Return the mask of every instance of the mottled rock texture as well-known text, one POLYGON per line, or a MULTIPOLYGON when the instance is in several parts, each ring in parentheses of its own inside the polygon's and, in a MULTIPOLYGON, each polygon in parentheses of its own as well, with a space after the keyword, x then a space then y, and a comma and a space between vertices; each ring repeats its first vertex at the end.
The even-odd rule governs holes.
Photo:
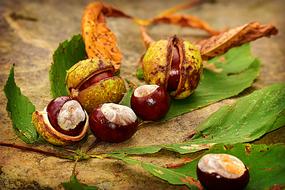
MULTIPOLYGON (((52 61, 52 54, 60 42, 80 32, 80 21, 83 10, 88 1, 82 1, 72 0, 68 1, 48 0, 0 0, 0 89, 4 87, 11 65, 15 63, 15 78, 23 93, 31 99, 38 109, 43 109, 51 98, 49 90, 48 70, 52 61)), ((280 0, 240 0, 234 1, 216 0, 183 12, 193 14, 209 22, 214 28, 221 29, 233 27, 252 21, 258 21, 262 23, 271 23, 277 26, 280 33, 270 39, 265 38, 252 43, 253 53, 261 59, 262 63, 261 73, 251 89, 258 88, 277 82, 285 82, 285 35, 284 31, 285 27, 284 1, 280 0)), ((62 189, 61 183, 68 180, 74 164, 65 160, 22 151, 10 148, 0 147, 0 189, 62 189)), ((146 173, 140 168, 126 165, 120 161, 94 159, 78 163, 77 168, 79 180, 85 183, 96 185, 104 189, 187 189, 182 186, 174 186, 167 183, 146 173)), ((231 103, 234 99, 223 101, 176 118, 168 122, 143 125, 132 139, 120 144, 111 144, 101 143, 93 151, 111 150, 122 147, 180 142, 186 139, 194 128, 204 119, 224 104, 231 103)), ((120 48, 124 56, 121 75, 137 82, 134 76, 135 69, 140 56, 144 51, 144 47, 140 38, 138 27, 128 20, 122 19, 108 19, 108 24, 117 36, 120 48)), ((120 1, 109 2, 115 6, 134 16, 146 18, 156 15, 161 11, 180 2, 177 1, 120 1)), ((166 38, 170 35, 175 34, 191 40, 195 40, 205 37, 205 32, 173 26, 160 25, 150 28, 150 34, 156 39, 166 38)), ((1 89, 0 96, 0 141, 23 144, 14 134, 11 122, 5 109, 6 105, 6 99, 1 89)), ((139 158, 162 165, 178 159, 179 155, 166 152, 162 152, 153 156, 144 156, 139 158)), ((285 142, 284 128, 263 138, 258 142, 285 142)), ((41 145, 37 147, 45 149, 49 147, 41 145)))

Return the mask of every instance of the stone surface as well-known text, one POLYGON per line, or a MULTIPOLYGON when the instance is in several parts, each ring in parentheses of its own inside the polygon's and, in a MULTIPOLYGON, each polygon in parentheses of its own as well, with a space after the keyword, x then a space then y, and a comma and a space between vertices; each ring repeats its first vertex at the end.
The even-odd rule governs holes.
MULTIPOLYGON (((89 2, 72 0, 68 1, 45 0, 0 0, 0 89, 4 87, 11 65, 15 63, 15 78, 23 93, 31 99, 38 109, 43 109, 50 100, 48 72, 52 59, 52 54, 60 42, 71 37, 72 35, 80 33, 80 21, 84 7, 89 2)), ((270 39, 265 38, 252 43, 253 52, 263 63, 260 76, 254 84, 254 88, 259 88, 277 82, 285 82, 285 37, 284 29, 285 25, 284 2, 280 0, 265 1, 261 0, 241 0, 235 1, 217 0, 186 11, 207 21, 215 28, 220 29, 234 27, 252 21, 258 21, 262 23, 271 23, 277 26, 280 33, 270 39)), ((0 189, 62 189, 61 183, 68 180, 73 168, 74 163, 65 160, 4 147, 0 147, 0 189)), ((92 159, 77 164, 78 177, 80 181, 89 184, 97 185, 103 189, 147 189, 184 189, 185 187, 171 185, 146 173, 140 168, 126 165, 120 161, 92 159)), ((97 152, 123 147, 167 143, 181 142, 185 140, 196 126, 204 119, 224 104, 230 103, 235 100, 225 100, 202 109, 194 111, 164 123, 147 124, 143 125, 132 139, 120 144, 111 144, 101 143, 93 150, 97 152)), ((121 75, 137 82, 134 76, 134 72, 138 61, 144 50, 140 37, 138 27, 129 20, 121 19, 108 19, 108 24, 115 33, 124 56, 121 72, 121 75)), ((148 18, 178 3, 174 1, 132 1, 122 0, 109 3, 137 17, 148 18)), ((174 33, 191 40, 196 40, 204 37, 206 33, 188 28, 181 28, 174 26, 161 25, 150 28, 150 33, 154 39, 166 38, 174 33)), ((5 109, 6 99, 2 89, 0 95, 0 141, 23 144, 14 134, 11 122, 5 109)), ((144 156, 140 158, 147 161, 162 165, 173 162, 177 159, 173 153, 163 152, 152 156, 144 156)), ((259 141, 260 143, 285 142, 285 130, 283 128, 259 141)), ((37 148, 48 148, 42 145, 37 148)))

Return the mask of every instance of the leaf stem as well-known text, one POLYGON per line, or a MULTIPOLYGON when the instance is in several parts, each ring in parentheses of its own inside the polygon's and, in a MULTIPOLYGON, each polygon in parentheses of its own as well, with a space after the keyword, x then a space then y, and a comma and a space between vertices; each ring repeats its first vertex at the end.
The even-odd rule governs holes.
POLYGON ((48 156, 51 156, 65 159, 74 160, 75 160, 75 159, 74 155, 69 155, 61 154, 54 152, 47 151, 43 150, 30 147, 14 144, 12 143, 0 142, 0 146, 7 147, 9 147, 22 150, 25 151, 30 151, 40 154, 48 156))
POLYGON ((76 176, 77 175, 76 168, 77 164, 79 159, 77 158, 74 163, 73 170, 72 171, 72 175, 76 176))
POLYGON ((110 158, 107 154, 103 153, 104 154, 96 154, 88 155, 92 158, 98 158, 99 159, 110 158))

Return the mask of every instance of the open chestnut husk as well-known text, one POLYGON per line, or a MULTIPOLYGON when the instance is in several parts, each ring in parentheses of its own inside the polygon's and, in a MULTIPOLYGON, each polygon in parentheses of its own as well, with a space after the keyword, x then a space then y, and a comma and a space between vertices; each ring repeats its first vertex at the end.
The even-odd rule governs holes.
POLYGON ((213 190, 219 189, 230 190, 241 190, 245 188, 249 181, 249 172, 247 168, 240 159, 234 156, 227 154, 205 154, 199 161, 197 167, 197 174, 198 178, 201 183, 206 189, 213 190))
POLYGON ((88 124, 89 118, 87 113, 82 107, 78 101, 71 98, 67 96, 63 96, 55 99, 51 101, 43 111, 35 111, 32 116, 32 121, 38 132, 46 141, 54 145, 62 146, 65 145, 69 145, 79 141, 84 137, 88 129, 88 124))
POLYGON ((185 41, 174 36, 166 40, 161 40, 151 43, 148 48, 142 60, 142 67, 145 81, 150 84, 156 84, 165 88, 170 92, 170 96, 176 99, 182 99, 187 97, 191 95, 198 85, 202 72, 202 59, 199 50, 192 44, 188 41, 185 41))
POLYGON ((91 130, 95 136, 101 140, 108 142, 114 142, 116 143, 125 141, 132 137, 138 128, 138 120, 136 115, 131 108, 122 105, 111 103, 104 103, 97 108, 93 110, 93 112, 89 115, 90 119, 89 125, 91 130))
POLYGON ((160 119, 164 117, 168 111, 170 106, 170 98, 168 92, 163 87, 156 85, 143 85, 138 87, 134 90, 134 91, 131 97, 131 108, 133 109, 137 116, 146 121, 155 121, 160 119))
POLYGON ((66 82, 67 87, 69 92, 71 96, 79 101, 89 114, 95 107, 106 102, 112 102, 117 103, 121 100, 123 96, 126 91, 124 80, 120 77, 115 75, 115 70, 111 62, 107 60, 94 58, 81 61, 74 65, 67 71, 66 82))

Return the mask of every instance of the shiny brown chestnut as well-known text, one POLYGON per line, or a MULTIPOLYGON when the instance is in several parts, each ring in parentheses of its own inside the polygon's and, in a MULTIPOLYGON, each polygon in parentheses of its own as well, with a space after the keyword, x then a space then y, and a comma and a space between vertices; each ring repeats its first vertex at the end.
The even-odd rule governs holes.
MULTIPOLYGON (((83 110, 78 102, 67 96, 63 96, 55 99, 51 101, 48 105, 46 109, 49 120, 52 126, 58 131, 64 134, 74 136, 78 135, 82 131, 85 121, 85 115, 83 110), (78 113, 79 118, 80 120, 82 119, 81 123, 80 121, 75 127, 75 125, 71 126, 69 120, 67 120, 67 116, 68 117, 72 118, 72 114, 76 114, 78 113), (79 110, 75 113, 73 112, 77 110, 75 108, 76 106, 80 106, 81 110, 79 110)), ((76 116, 73 117, 76 118, 76 116)))
POLYGON ((219 189, 230 190, 241 190, 245 188, 249 181, 249 172, 247 168, 241 160, 234 156, 227 154, 205 154, 199 161, 197 167, 197 175, 199 180, 204 187, 209 190, 215 190, 219 189))
POLYGON ((163 87, 156 85, 143 85, 138 87, 134 90, 134 91, 131 98, 131 106, 134 111, 137 115, 139 117, 144 120, 149 121, 155 121, 160 119, 165 116, 169 109, 170 105, 170 97, 167 92, 163 87))
POLYGON ((173 52, 171 64, 169 75, 168 81, 167 90, 171 92, 171 91, 175 91, 178 87, 179 82, 180 78, 180 70, 179 66, 180 62, 180 58, 179 51, 177 46, 174 46, 173 48, 173 52))
POLYGON ((108 72, 103 72, 93 76, 82 84, 79 89, 79 90, 83 90, 94 84, 95 84, 102 80, 113 77, 113 75, 114 75, 112 71, 106 71, 108 72))
POLYGON ((82 139, 85 135, 87 131, 88 127, 88 115, 83 109, 78 101, 71 98, 67 96, 63 96, 55 99, 51 101, 43 111, 34 111, 32 119, 34 124, 39 134, 47 141, 52 144, 57 145, 67 145, 72 144, 82 139))
POLYGON ((108 142, 114 142, 116 143, 125 141, 132 137, 138 128, 138 120, 136 115, 131 108, 121 105, 113 103, 105 103, 93 110, 89 116, 90 120, 89 125, 91 130, 95 136, 101 140, 108 142))

